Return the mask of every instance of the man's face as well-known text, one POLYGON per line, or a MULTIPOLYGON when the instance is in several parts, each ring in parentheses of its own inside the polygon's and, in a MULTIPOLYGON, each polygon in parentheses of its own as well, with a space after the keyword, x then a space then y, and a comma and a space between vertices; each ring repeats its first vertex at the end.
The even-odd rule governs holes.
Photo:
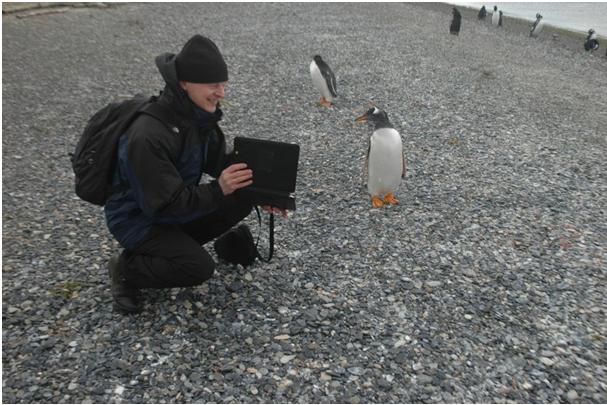
POLYGON ((198 83, 179 81, 180 84, 189 97, 197 106, 210 113, 215 112, 218 102, 225 97, 225 90, 228 82, 212 83, 198 83))

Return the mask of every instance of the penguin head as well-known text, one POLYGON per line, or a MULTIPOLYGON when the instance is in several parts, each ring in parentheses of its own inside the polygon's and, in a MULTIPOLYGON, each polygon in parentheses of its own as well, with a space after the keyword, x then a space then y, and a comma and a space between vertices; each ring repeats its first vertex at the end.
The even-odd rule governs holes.
POLYGON ((368 122, 374 123, 376 129, 386 127, 392 127, 389 121, 388 116, 386 112, 376 107, 372 107, 362 115, 356 118, 355 121, 359 123, 368 122))
POLYGON ((314 55, 314 57, 313 58, 316 63, 323 62, 323 61, 320 55, 314 55))
POLYGON ((497 6, 494 6, 494 11, 497 11, 498 7, 497 9, 497 6))
POLYGON ((591 28, 588 32, 588 34, 592 34, 596 31, 595 30, 591 28))
POLYGON ((538 13, 536 15, 537 20, 538 19, 540 19, 544 17, 538 13))

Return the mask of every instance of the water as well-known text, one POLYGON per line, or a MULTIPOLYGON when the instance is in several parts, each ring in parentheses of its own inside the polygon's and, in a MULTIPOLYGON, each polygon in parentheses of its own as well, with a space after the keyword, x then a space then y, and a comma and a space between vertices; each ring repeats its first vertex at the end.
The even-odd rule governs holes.
POLYGON ((456 1, 449 1, 450 4, 469 6, 478 10, 485 4, 488 14, 493 11, 493 6, 497 5, 499 10, 502 10, 505 16, 510 16, 531 21, 535 21, 535 16, 538 12, 543 16, 542 20, 545 24, 586 33, 591 27, 595 30, 599 36, 607 37, 607 3, 603 2, 585 3, 555 3, 541 2, 491 3, 456 1))

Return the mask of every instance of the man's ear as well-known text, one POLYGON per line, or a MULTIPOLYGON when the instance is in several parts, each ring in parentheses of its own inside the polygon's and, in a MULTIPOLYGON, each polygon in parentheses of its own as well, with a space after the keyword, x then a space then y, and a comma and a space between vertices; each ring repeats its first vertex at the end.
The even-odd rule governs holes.
POLYGON ((187 86, 188 82, 184 81, 179 81, 179 84, 181 88, 185 91, 187 91, 187 86))

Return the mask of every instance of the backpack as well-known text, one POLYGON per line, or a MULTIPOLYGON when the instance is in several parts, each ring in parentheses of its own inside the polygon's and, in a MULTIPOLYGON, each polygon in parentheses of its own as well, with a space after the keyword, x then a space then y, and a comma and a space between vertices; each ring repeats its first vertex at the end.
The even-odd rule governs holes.
POLYGON ((76 146, 75 151, 70 158, 75 177, 75 192, 81 199, 96 205, 103 206, 108 198, 113 194, 124 189, 124 185, 117 186, 112 185, 114 173, 117 162, 118 139, 124 134, 140 113, 146 113, 153 116, 166 124, 167 116, 156 102, 157 96, 148 97, 138 94, 132 98, 123 101, 110 103, 93 115, 89 120, 76 146))

